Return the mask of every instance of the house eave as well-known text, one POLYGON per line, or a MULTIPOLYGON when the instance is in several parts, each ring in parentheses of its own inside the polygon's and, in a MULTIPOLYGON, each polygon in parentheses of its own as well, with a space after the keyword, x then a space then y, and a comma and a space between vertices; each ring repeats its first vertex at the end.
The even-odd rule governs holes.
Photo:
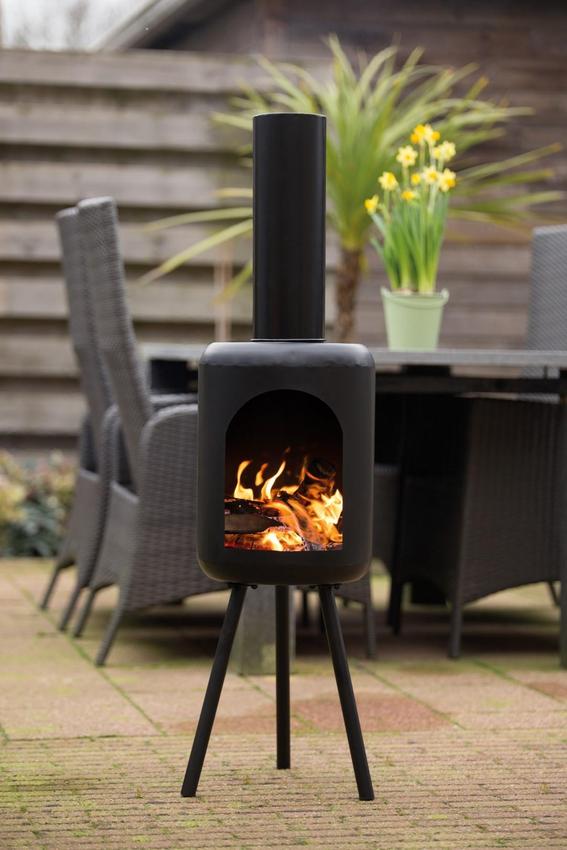
POLYGON ((222 7, 228 5, 227 0, 151 0, 132 16, 124 21, 94 45, 94 49, 104 52, 151 48, 181 21, 187 25, 200 23, 213 15, 222 7))

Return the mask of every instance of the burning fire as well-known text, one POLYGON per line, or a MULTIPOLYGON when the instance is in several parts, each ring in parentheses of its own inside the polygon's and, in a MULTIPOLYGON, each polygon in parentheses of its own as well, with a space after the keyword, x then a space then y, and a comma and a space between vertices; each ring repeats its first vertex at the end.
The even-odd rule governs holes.
POLYGON ((291 472, 286 458, 289 448, 274 474, 268 476, 269 464, 264 462, 255 473, 250 459, 243 460, 238 466, 233 496, 225 499, 225 547, 234 548, 280 551, 301 551, 335 549, 342 547, 343 534, 339 527, 343 508, 343 496, 335 485, 336 472, 332 464, 317 458, 304 460, 301 470, 292 484, 277 483, 280 479, 289 481, 291 472), (244 474, 249 483, 253 482, 253 486, 245 486, 242 481, 244 474))

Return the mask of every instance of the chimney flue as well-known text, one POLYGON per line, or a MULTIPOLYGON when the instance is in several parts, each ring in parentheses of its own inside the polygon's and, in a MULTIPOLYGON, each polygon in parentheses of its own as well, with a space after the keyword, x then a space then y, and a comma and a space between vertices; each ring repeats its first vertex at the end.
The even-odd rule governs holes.
POLYGON ((253 120, 254 219, 254 338, 258 340, 323 340, 324 334, 325 264, 325 165, 326 119, 321 114, 261 114, 253 120))

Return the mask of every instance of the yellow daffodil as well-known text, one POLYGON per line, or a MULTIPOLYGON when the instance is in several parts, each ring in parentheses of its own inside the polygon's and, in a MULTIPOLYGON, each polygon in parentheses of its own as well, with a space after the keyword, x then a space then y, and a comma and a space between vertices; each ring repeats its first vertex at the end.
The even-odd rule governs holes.
POLYGON ((438 183, 439 187, 442 192, 447 192, 451 189, 456 185, 456 173, 447 168, 438 176, 438 183))
POLYGON ((365 210, 370 214, 375 213, 377 209, 379 200, 376 194, 371 197, 372 198, 367 198, 364 202, 365 210))
POLYGON ((414 129, 410 137, 411 143, 416 144, 421 143, 424 139, 426 126, 422 124, 418 124, 414 129))
POLYGON ((440 175, 435 166, 432 165, 425 168, 422 174, 423 179, 427 184, 432 185, 436 184, 438 182, 440 175))
POLYGON ((428 123, 424 128, 424 137, 425 141, 429 144, 433 144, 437 142, 440 138, 440 132, 433 129, 428 123))
POLYGON ((386 171, 379 177, 378 181, 380 185, 384 191, 392 191, 398 186, 398 182, 394 174, 391 172, 386 171))
POLYGON ((421 182, 421 176, 422 175, 417 172, 411 175, 410 180, 411 184, 415 186, 419 185, 421 182))
POLYGON ((433 157, 444 162, 447 162, 454 157, 456 153, 456 149, 455 144, 449 141, 445 141, 438 146, 434 147, 432 153, 433 153, 433 157))
POLYGON ((401 198, 405 201, 409 201, 413 200, 417 197, 417 193, 414 191, 409 189, 405 189, 401 194, 401 198))
POLYGON ((414 144, 426 142, 429 144, 433 144, 440 139, 440 132, 433 129, 430 124, 418 124, 414 129, 413 133, 411 134, 410 139, 414 144))
POLYGON ((402 166, 406 167, 414 165, 417 159, 417 152, 414 148, 409 145, 398 148, 396 159, 402 166))

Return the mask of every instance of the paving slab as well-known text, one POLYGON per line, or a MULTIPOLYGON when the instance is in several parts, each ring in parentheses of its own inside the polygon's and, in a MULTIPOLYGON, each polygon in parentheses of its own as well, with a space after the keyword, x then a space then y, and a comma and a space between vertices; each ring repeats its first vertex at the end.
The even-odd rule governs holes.
POLYGON ((382 622, 387 583, 377 581, 379 659, 366 660, 360 613, 355 604, 341 612, 376 792, 374 803, 358 802, 327 646, 316 625, 297 631, 298 658, 292 681, 292 770, 275 770, 275 686, 274 677, 240 677, 229 672, 196 800, 181 799, 179 792, 226 599, 223 593, 129 618, 106 668, 95 668, 92 661, 116 596, 112 590, 101 595, 84 639, 74 641, 54 627, 72 583, 72 571, 65 575, 47 615, 36 609, 50 565, 36 562, 0 563, 0 850, 183 850, 246 850, 308 847, 317 850, 491 850, 506 846, 515 850, 564 850, 567 846, 567 715, 564 692, 567 674, 559 670, 556 655, 557 616, 543 587, 494 596, 470 612, 464 658, 456 663, 445 659, 447 619, 445 610, 410 609, 401 639, 391 637, 382 622))
POLYGON ((0 568, 0 606, 4 632, 0 644, 0 723, 8 738, 55 738, 97 735, 140 735, 157 734, 157 730, 108 680, 104 674, 96 671, 64 634, 57 631, 50 619, 41 613, 21 593, 18 603, 14 602, 15 585, 5 571, 0 568))

